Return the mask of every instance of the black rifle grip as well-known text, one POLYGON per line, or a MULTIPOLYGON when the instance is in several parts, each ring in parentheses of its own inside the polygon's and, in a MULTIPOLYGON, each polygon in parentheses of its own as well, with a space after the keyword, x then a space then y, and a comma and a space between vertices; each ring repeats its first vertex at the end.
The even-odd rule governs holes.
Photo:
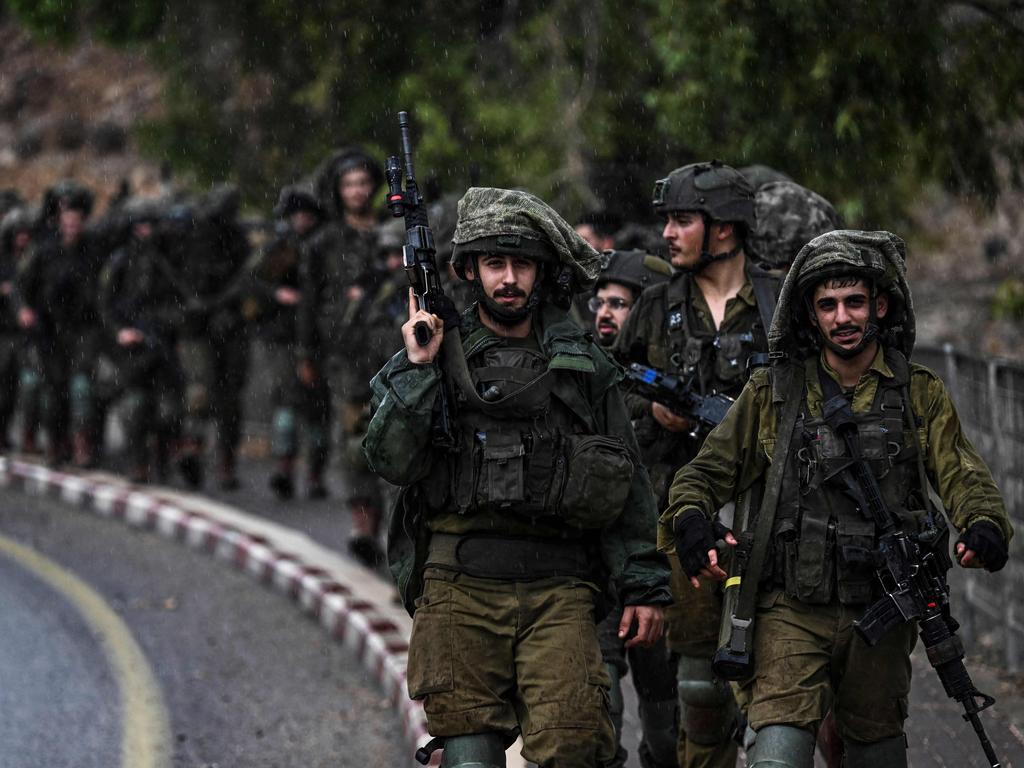
POLYGON ((418 321, 414 326, 414 334, 417 344, 421 347, 427 347, 433 336, 431 329, 425 321, 418 321))

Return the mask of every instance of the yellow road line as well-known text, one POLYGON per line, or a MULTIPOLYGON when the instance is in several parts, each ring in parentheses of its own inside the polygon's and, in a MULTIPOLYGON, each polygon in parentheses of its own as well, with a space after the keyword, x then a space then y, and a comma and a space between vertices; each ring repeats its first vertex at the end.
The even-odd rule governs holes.
POLYGON ((77 610, 97 638, 110 664, 119 690, 122 712, 121 768, 167 768, 170 764, 170 724, 162 694, 146 658, 123 621, 95 590, 55 562, 0 534, 0 552, 32 573, 66 598, 77 610))

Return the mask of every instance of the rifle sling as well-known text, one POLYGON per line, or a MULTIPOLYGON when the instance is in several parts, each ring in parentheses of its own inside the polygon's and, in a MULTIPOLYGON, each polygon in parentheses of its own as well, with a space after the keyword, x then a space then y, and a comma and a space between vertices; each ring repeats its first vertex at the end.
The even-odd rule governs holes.
POLYGON ((760 319, 766 335, 769 333, 777 303, 778 279, 758 268, 751 267, 749 273, 760 319))
POLYGON ((758 513, 748 565, 741 584, 735 615, 737 619, 752 620, 756 609, 756 599, 763 567, 770 543, 784 475, 797 418, 803 398, 804 370, 801 364, 787 366, 787 381, 781 383, 778 378, 781 368, 775 370, 776 379, 773 383, 773 399, 775 403, 784 402, 778 427, 777 439, 765 484, 764 500, 758 513), (788 391, 789 397, 783 397, 788 391))

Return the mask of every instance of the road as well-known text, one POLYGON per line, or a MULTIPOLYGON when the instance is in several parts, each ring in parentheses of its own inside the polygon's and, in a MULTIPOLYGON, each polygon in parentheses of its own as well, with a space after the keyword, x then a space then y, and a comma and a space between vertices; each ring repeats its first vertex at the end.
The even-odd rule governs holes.
POLYGON ((10 768, 103 768, 146 765, 183 767, 390 766, 412 762, 396 716, 374 681, 344 649, 286 601, 215 559, 116 522, 82 514, 53 500, 6 492, 0 494, 0 663, 0 764, 10 768))

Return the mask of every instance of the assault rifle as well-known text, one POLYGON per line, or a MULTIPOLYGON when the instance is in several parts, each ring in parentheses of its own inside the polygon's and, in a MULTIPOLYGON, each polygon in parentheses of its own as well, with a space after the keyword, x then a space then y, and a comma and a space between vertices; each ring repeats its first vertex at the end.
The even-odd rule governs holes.
POLYGON ((991 768, 999 768, 1000 764, 978 714, 995 703, 994 698, 977 690, 965 666, 963 645, 955 633, 960 625, 950 616, 948 586, 946 575, 952 564, 948 554, 948 528, 937 524, 930 507, 924 530, 916 534, 905 533, 899 520, 887 506, 877 481, 860 449, 859 434, 850 403, 843 394, 836 394, 823 405, 823 417, 845 443, 854 463, 843 474, 848 491, 856 500, 861 510, 872 518, 880 534, 878 548, 872 553, 884 596, 866 610, 862 618, 854 623, 855 630, 869 646, 875 646, 891 628, 908 621, 917 621, 920 636, 930 663, 936 671, 947 695, 965 707, 963 717, 973 726, 991 768))
MULTIPOLYGON (((443 291, 435 259, 436 249, 425 202, 415 178, 408 113, 402 110, 398 115, 404 162, 404 190, 403 185, 403 162, 396 156, 388 156, 385 166, 385 175, 388 186, 387 203, 394 217, 404 217, 407 241, 403 248, 403 260, 405 269, 419 308, 447 320, 457 317, 453 304, 443 291)), ((435 419, 434 444, 440 447, 453 448, 455 443, 449 394, 446 386, 442 383, 439 394, 437 419, 435 419)), ((416 323, 414 331, 417 343, 422 347, 429 345, 432 335, 429 326, 423 321, 416 323)))
POLYGON ((678 415, 697 421, 694 432, 702 425, 710 429, 722 422, 734 400, 722 394, 701 395, 693 391, 692 387, 680 377, 668 374, 655 368, 633 363, 626 369, 625 378, 635 392, 648 399, 666 406, 678 415))

